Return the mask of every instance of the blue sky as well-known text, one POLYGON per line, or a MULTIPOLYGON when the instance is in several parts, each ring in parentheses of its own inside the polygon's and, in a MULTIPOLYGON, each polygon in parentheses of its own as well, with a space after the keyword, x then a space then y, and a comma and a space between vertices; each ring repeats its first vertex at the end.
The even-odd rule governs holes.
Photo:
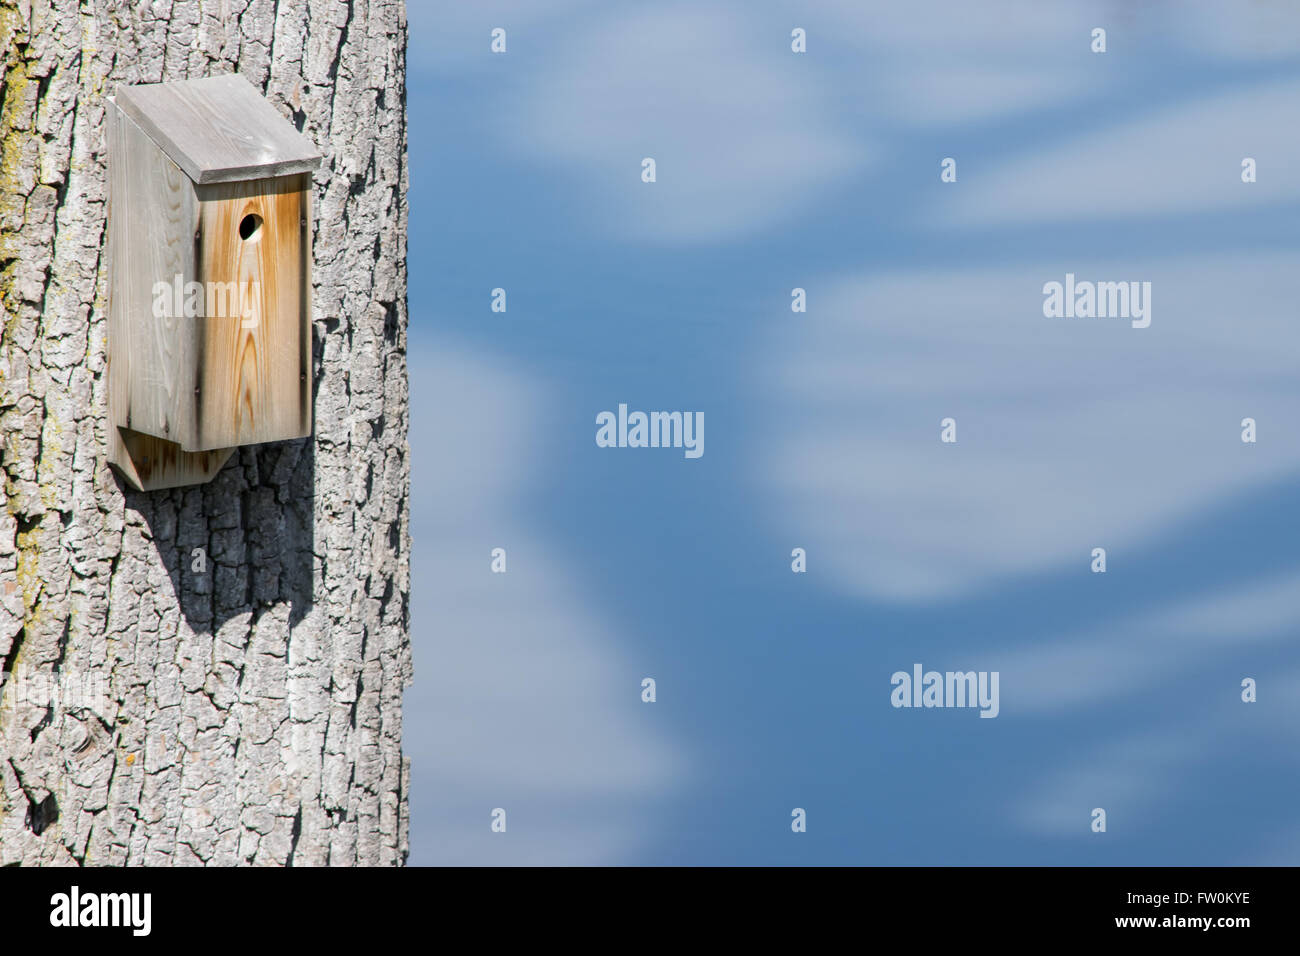
POLYGON ((410 3, 410 305, 414 685, 407 695, 404 745, 413 758, 412 863, 1217 864, 1299 862, 1300 608, 1300 336, 1294 287, 1300 247, 1300 13, 1289 3, 848 3, 410 3), (618 406, 705 412, 706 453, 596 447, 595 415, 618 406), (1000 714, 890 707, 891 673, 925 668, 1000 671, 1000 714), (1152 283, 1152 324, 1044 318, 1042 285, 1065 277, 1152 283), (957 419, 958 443, 940 444, 939 421, 957 419), (507 30, 507 54, 489 53, 492 28, 507 30), (791 573, 791 548, 807 549, 808 573, 791 573), (508 573, 489 573, 494 547, 507 549, 508 573), (957 159, 958 182, 939 182, 942 158, 957 159), (1259 442, 1240 442, 1242 418, 1257 419, 1259 442), (790 312, 793 287, 807 289, 808 313, 790 312), (1244 156, 1257 159, 1258 183, 1240 182, 1244 156), (790 52, 792 28, 807 30, 808 53, 790 52), (1259 682, 1258 703, 1239 700, 1245 676, 1259 682), (1092 808, 1107 809, 1107 833, 1090 832, 1092 808), (793 807, 807 809, 808 832, 791 833, 793 807), (489 831, 494 807, 508 811, 507 833, 489 831), (1109 553, 1104 576, 1088 568, 1096 546, 1109 553), (1107 53, 1088 49, 1096 26, 1107 28, 1107 53), (640 181, 644 156, 657 159, 657 182, 640 181), (507 289, 508 312, 489 310, 495 287, 507 289), (658 701, 641 703, 644 676, 657 680, 658 701))

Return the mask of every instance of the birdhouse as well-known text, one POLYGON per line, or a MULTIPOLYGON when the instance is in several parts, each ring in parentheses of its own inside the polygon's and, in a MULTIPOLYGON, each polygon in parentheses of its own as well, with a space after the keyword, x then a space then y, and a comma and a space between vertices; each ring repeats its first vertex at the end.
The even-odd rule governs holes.
POLYGON ((311 433, 311 173, 322 161, 314 146, 241 76, 233 74, 181 82, 122 87, 106 103, 109 180, 108 250, 109 304, 108 367, 110 428, 108 460, 141 491, 210 481, 238 446, 304 437, 311 433))

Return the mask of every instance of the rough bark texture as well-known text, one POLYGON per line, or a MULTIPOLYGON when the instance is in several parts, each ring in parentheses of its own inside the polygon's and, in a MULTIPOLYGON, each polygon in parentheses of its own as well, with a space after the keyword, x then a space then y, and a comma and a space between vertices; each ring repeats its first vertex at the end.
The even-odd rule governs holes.
POLYGON ((396 0, 0 0, 4 103, 0 109, 0 423, 3 427, 4 508, 0 516, 0 670, 8 675, 0 708, 0 864, 395 864, 407 856, 407 768, 401 752, 401 698, 410 677, 406 312, 405 10, 396 0), (129 491, 106 465, 105 97, 118 86, 234 71, 251 80, 327 157, 316 176, 313 293, 315 432, 310 439, 241 449, 210 485, 143 494, 129 491))

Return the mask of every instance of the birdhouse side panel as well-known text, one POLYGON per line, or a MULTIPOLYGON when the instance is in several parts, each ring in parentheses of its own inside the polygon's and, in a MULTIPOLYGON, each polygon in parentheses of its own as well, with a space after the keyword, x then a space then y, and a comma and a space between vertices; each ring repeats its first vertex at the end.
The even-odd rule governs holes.
POLYGON ((114 425, 183 444, 193 437, 197 332, 189 312, 195 298, 185 293, 196 276, 195 236, 198 223, 198 202, 194 184, 129 117, 110 104, 107 113, 107 133, 110 155, 109 272, 109 339, 110 415, 114 425))
POLYGON ((311 433, 310 366, 310 176, 303 174, 275 178, 197 186, 200 220, 196 270, 212 305, 201 324, 196 436, 185 448, 194 451, 303 437, 311 433))

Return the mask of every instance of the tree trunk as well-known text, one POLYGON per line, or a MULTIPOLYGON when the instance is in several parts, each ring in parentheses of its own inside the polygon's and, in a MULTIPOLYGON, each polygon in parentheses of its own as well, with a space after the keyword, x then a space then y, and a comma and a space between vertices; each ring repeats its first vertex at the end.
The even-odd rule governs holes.
POLYGON ((401 0, 0 0, 0 41, 5 52, 0 130, 0 416, 5 507, 0 520, 0 864, 396 864, 407 857, 407 765, 401 753, 401 700, 410 678, 406 311, 405 9, 401 0), (239 449, 212 483, 149 493, 132 492, 104 461, 107 431, 104 98, 119 86, 234 72, 248 78, 326 157, 314 180, 313 356, 315 427, 312 438, 239 449))

